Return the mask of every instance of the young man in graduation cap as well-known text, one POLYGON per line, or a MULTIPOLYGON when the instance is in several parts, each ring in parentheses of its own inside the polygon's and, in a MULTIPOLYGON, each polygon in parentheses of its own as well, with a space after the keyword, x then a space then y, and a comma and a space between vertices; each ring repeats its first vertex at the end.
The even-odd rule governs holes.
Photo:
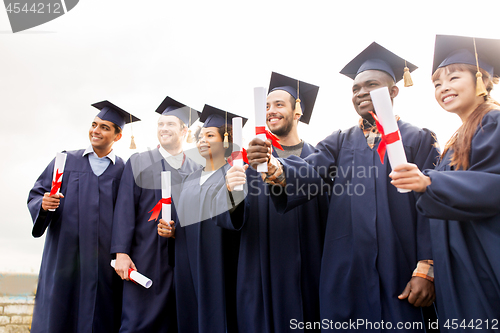
MULTIPOLYGON (((249 168, 247 172, 248 190, 243 217, 233 213, 233 218, 244 218, 246 222, 241 231, 241 242, 238 267, 237 299, 238 327, 240 332, 282 332, 290 330, 291 321, 319 321, 319 276, 328 201, 327 195, 320 195, 307 203, 284 214, 279 214, 271 202, 269 191, 260 174, 249 168)), ((298 121, 309 123, 319 87, 273 72, 271 78, 267 100, 266 122, 269 129, 279 140, 274 142, 272 153, 275 157, 297 156, 304 159, 314 151, 314 147, 300 139, 298 131, 298 121)), ((232 172, 228 172, 228 182, 231 183, 232 172)))
POLYGON ((120 186, 113 223, 111 253, 116 254, 115 270, 122 279, 129 280, 129 268, 136 269, 154 282, 149 290, 131 282, 124 283, 122 318, 120 332, 148 333, 177 331, 176 323, 175 302, 173 287, 174 244, 172 239, 163 238, 158 235, 155 208, 162 198, 161 187, 161 171, 170 171, 172 188, 172 220, 176 221, 175 204, 178 198, 177 185, 181 183, 182 179, 200 167, 183 153, 183 142, 190 125, 199 118, 197 111, 167 96, 156 110, 160 115, 158 122, 157 133, 160 146, 156 149, 132 155, 125 167, 120 186))
MULTIPOLYGON (((274 173, 272 184, 286 184, 289 188, 284 195, 273 195, 274 202, 279 210, 288 210, 305 202, 310 194, 299 191, 300 187, 331 185, 331 195, 320 279, 321 319, 342 322, 362 320, 373 323, 422 322, 420 307, 432 305, 434 295, 429 226, 428 221, 415 210, 415 197, 413 193, 399 193, 387 175, 392 171, 387 161, 383 165, 377 151, 381 136, 374 125, 374 119, 368 111, 374 111, 369 91, 387 86, 392 100, 399 92, 396 82, 402 79, 406 65, 404 60, 374 42, 346 66, 341 72, 354 80, 352 100, 356 111, 361 117, 359 124, 343 131, 334 132, 317 145, 316 152, 305 159, 294 157, 270 161, 270 173, 274 173)), ((424 168, 432 168, 439 155, 433 133, 398 120, 399 127, 407 159, 424 168)), ((268 149, 270 142, 253 139, 248 150, 248 159, 252 165, 268 161, 268 149)), ((408 72, 416 67, 408 63, 408 72)), ((334 329, 328 325, 322 329, 334 329)), ((357 329, 368 329, 364 326, 357 329)))
POLYGON ((90 146, 86 149, 66 152, 66 159, 62 179, 53 183, 53 176, 55 160, 50 163, 34 185, 29 195, 28 206, 34 222, 32 233, 34 237, 41 237, 47 229, 46 238, 34 309, 31 332, 118 332, 120 321, 122 283, 110 269, 111 225, 119 183, 124 167, 124 161, 112 151, 112 145, 122 137, 122 130, 125 124, 140 120, 106 100, 92 105, 102 111, 94 118, 89 130, 90 146), (57 182, 60 187, 60 194, 51 194, 51 187, 57 182))

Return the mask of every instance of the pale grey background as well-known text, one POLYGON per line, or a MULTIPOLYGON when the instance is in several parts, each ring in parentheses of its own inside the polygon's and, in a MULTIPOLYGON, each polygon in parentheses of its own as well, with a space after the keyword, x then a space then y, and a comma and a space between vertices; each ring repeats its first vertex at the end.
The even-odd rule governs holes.
MULTIPOLYGON (((24 32, 12 34, 5 10, 0 10, 0 133, 1 165, 0 272, 38 272, 44 240, 31 237, 32 222, 25 204, 28 192, 38 176, 58 151, 85 148, 88 144, 88 128, 97 111, 89 104, 107 99, 142 118, 133 128, 139 150, 156 146, 156 108, 166 95, 200 109, 205 103, 253 118, 253 86, 268 86, 271 70, 319 85, 320 89, 310 126, 301 125, 299 130, 305 141, 315 144, 334 130, 351 126, 358 121, 351 102, 351 80, 337 73, 345 64, 374 40, 420 67, 412 75, 415 86, 406 89, 400 85, 400 94, 395 103, 395 111, 402 119, 436 131, 442 146, 460 124, 459 118, 442 110, 434 99, 434 91, 430 78, 435 34, 453 34, 492 38, 500 38, 494 14, 499 7, 498 1, 451 2, 429 1, 264 1, 240 2, 236 1, 82 0, 70 12, 48 23, 24 32)), ((132 152, 128 149, 130 132, 128 128, 123 139, 114 146, 118 154, 126 159, 132 152)), ((245 138, 248 143, 253 125, 252 118, 246 127, 245 138)))

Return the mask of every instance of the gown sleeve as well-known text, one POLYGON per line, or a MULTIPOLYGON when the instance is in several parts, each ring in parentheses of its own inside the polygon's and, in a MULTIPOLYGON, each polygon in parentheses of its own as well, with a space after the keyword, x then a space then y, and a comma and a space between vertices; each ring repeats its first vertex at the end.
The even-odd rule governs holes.
POLYGON ((136 210, 136 202, 138 202, 141 194, 141 189, 135 182, 133 163, 135 159, 133 155, 127 162, 121 178, 113 219, 112 236, 110 253, 125 253, 130 255, 130 252, 135 232, 136 210))
POLYGON ((500 127, 498 123, 500 112, 494 111, 495 115, 487 114, 483 119, 482 124, 478 128, 471 142, 470 169, 466 170, 447 171, 425 170, 424 173, 431 178, 431 183, 417 201, 417 207, 426 217, 448 220, 474 220, 488 218, 500 213, 500 156, 500 127))
POLYGON ((27 204, 33 221, 32 235, 35 237, 39 237, 43 235, 51 221, 55 212, 47 211, 46 213, 41 207, 44 193, 50 192, 51 188, 55 159, 50 163, 39 177, 30 191, 27 204))
POLYGON ((289 211, 296 207, 301 205, 322 193, 325 184, 332 185, 337 172, 336 163, 341 144, 341 140, 340 131, 336 131, 327 137, 317 145, 315 151, 304 159, 296 156, 291 156, 284 159, 279 159, 283 166, 286 180, 286 187, 283 189, 270 189, 272 200, 276 208, 279 213, 284 213, 289 211))

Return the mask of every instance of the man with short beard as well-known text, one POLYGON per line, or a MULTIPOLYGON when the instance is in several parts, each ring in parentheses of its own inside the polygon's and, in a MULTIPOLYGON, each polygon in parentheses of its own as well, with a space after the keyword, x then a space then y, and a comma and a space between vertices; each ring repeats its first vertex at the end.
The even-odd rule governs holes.
MULTIPOLYGON (((374 42, 340 71, 353 80, 352 99, 355 110, 361 117, 359 124, 343 131, 334 132, 318 144, 315 152, 304 159, 293 157, 278 160, 268 157, 270 142, 254 139, 248 147, 248 159, 252 165, 268 161, 274 179, 268 183, 288 186, 288 191, 283 195, 273 195, 273 201, 279 211, 286 211, 308 201, 310 193, 303 195, 295 189, 302 186, 329 184, 332 188, 321 271, 320 287, 321 319, 332 323, 369 322, 376 327, 356 327, 363 331, 381 331, 395 329, 397 323, 422 323, 421 307, 431 306, 435 297, 434 290, 429 221, 416 211, 414 193, 398 193, 388 176, 391 170, 386 157, 383 165, 377 151, 381 136, 369 111, 375 111, 371 100, 370 91, 387 86, 391 99, 395 98, 399 91, 396 83, 403 78, 406 61, 374 42), (308 173, 305 177, 296 171, 305 169, 308 173), (387 325, 380 327, 384 321, 387 325)), ((427 129, 422 129, 397 119, 402 140, 408 162, 417 164, 421 169, 432 168, 439 156, 435 135, 427 129)), ((408 62, 408 72, 416 67, 408 62)), ((423 331, 423 325, 420 330, 413 327, 411 331, 423 331)), ((335 325, 324 328, 334 330, 335 325)))
POLYGON ((157 225, 151 211, 162 198, 161 187, 161 171, 170 171, 172 188, 172 220, 177 221, 175 203, 179 194, 176 190, 182 179, 200 167, 183 153, 183 141, 190 125, 198 118, 198 112, 167 96, 155 112, 161 114, 158 123, 157 134, 160 145, 157 149, 135 154, 126 163, 121 182, 115 210, 111 253, 116 254, 115 271, 124 280, 129 280, 128 269, 136 269, 144 275, 152 279, 153 285, 148 289, 133 283, 124 283, 122 319, 120 332, 146 333, 163 332, 177 332, 175 300, 173 287, 174 239, 159 237, 157 230, 157 225))
MULTIPOLYGON (((290 321, 294 320, 303 321, 319 321, 319 275, 328 200, 326 195, 316 197, 306 204, 282 215, 277 212, 270 200, 269 192, 259 173, 249 167, 247 171, 248 192, 244 204, 245 210, 235 210, 233 218, 245 219, 246 222, 241 231, 241 238, 237 277, 237 315, 239 332, 284 332, 290 330, 290 321)), ((307 124, 310 119, 319 87, 276 73, 272 73, 267 102, 267 125, 270 130, 280 141, 273 148, 274 157, 299 156, 303 159, 314 151, 314 147, 300 139, 297 128, 299 120, 307 124)))

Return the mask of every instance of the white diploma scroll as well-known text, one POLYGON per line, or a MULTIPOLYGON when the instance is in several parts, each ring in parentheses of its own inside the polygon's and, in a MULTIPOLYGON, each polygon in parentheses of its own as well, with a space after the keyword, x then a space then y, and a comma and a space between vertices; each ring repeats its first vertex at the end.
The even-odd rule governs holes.
MULTIPOLYGON (((129 269, 129 278, 134 282, 142 286, 147 289, 151 287, 153 283, 153 281, 135 270, 131 269, 129 269)), ((115 267, 116 259, 112 259, 110 264, 114 269, 115 267)))
MULTIPOLYGON (((266 92, 266 88, 262 87, 255 87, 254 90, 255 119, 256 130, 258 126, 259 127, 264 127, 265 129, 266 123, 266 98, 267 100, 266 92)), ((268 172, 267 163, 262 163, 257 166, 257 172, 268 172)), ((266 134, 257 134, 256 137, 264 141, 266 140, 266 134)))
MULTIPOLYGON (((161 174, 161 178, 162 198, 164 199, 171 198, 171 172, 169 171, 162 171, 161 174)), ((168 223, 170 223, 171 219, 171 204, 162 204, 162 219, 168 223)))
MULTIPOLYGON (((243 167, 244 163, 242 153, 243 148, 242 147, 242 118, 240 117, 235 117, 232 119, 233 141, 233 152, 235 151, 240 152, 240 156, 241 158, 234 159, 233 161, 233 165, 243 167)), ((242 191, 243 189, 243 185, 238 185, 233 189, 236 191, 242 191)))
MULTIPOLYGON (((62 179, 64 171, 66 160, 67 154, 63 153, 57 153, 56 155, 53 173, 53 184, 56 182, 62 182, 62 179)), ((55 194, 59 194, 60 192, 60 188, 59 188, 55 194)), ((55 209, 49 209, 49 211, 55 211, 55 209)), ((51 193, 52 191, 52 186, 51 188, 51 193)))
MULTIPOLYGON (((392 108, 392 103, 390 97, 389 91, 387 87, 383 87, 370 92, 371 98, 373 104, 379 121, 383 128, 385 135, 395 132, 399 130, 392 108)), ((407 163, 407 161, 402 141, 401 139, 387 145, 387 152, 390 164, 392 169, 401 164, 407 163)), ((399 193, 405 193, 412 191, 410 190, 397 188, 399 193)))

